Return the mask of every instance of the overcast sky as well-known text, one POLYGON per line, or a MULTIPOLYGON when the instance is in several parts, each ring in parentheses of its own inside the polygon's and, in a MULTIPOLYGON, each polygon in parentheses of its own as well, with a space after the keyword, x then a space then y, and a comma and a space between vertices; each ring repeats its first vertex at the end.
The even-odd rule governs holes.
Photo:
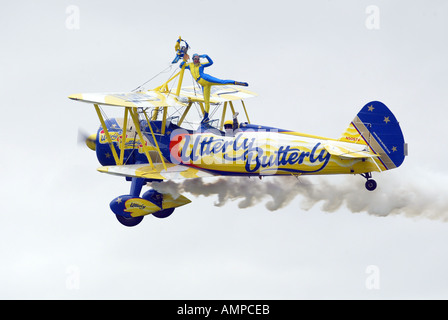
MULTIPOLYGON (((0 13, 1 59, 0 80, 3 121, 0 128, 2 134, 0 228, 1 232, 0 299, 446 299, 448 295, 448 222, 448 196, 445 141, 448 57, 448 3, 444 1, 198 1, 6 1, 0 13), (409 146, 409 155, 398 169, 374 175, 379 188, 371 194, 364 189, 362 176, 311 178, 305 180, 326 194, 312 206, 299 195, 282 209, 272 212, 265 207, 268 198, 249 208, 239 209, 240 198, 216 207, 217 198, 187 195, 194 202, 175 211, 169 219, 146 218, 137 228, 121 227, 109 209, 109 202, 118 195, 129 193, 129 182, 97 172, 98 163, 93 152, 76 144, 78 128, 94 133, 99 124, 92 106, 68 100, 67 95, 84 92, 130 91, 166 68, 174 57, 174 43, 180 34, 190 43, 192 52, 208 53, 216 63, 207 71, 214 76, 246 81, 259 96, 245 102, 253 122, 337 139, 360 109, 369 101, 379 100, 387 104, 397 117, 409 146), (331 207, 335 197, 343 200, 341 206, 331 207), (353 199, 362 199, 363 206, 355 207, 353 199)), ((148 90, 169 78, 168 72, 147 85, 148 90)))

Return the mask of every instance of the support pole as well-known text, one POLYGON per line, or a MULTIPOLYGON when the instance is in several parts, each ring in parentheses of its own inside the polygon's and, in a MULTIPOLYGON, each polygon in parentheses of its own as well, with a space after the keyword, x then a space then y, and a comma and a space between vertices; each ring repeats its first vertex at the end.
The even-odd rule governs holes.
POLYGON ((241 100, 243 107, 243 108, 245 112, 248 123, 250 124, 250 122, 248 114, 243 100, 241 100))
POLYGON ((183 80, 184 73, 186 65, 186 61, 182 66, 179 76, 178 84, 176 94, 176 96, 179 96, 183 80))
POLYGON ((183 122, 190 109, 192 105, 192 102, 189 102, 189 103, 181 117, 178 123, 178 127, 179 125, 180 127, 183 122))
POLYGON ((164 169, 167 170, 167 168, 163 157, 154 133, 150 122, 146 113, 145 111, 144 114, 151 132, 154 142, 161 160, 163 165, 164 169))
POLYGON ((235 113, 235 111, 232 101, 229 101, 229 104, 232 111, 232 117, 235 113))
POLYGON ((151 120, 155 121, 156 119, 157 121, 158 114, 160 107, 156 107, 154 110, 151 120))
POLYGON ((104 131, 112 153, 116 164, 118 165, 121 164, 119 160, 118 156, 113 143, 111 139, 110 135, 103 117, 100 110, 99 106, 96 104, 94 104, 97 114, 102 126, 104 131))
POLYGON ((166 130, 167 111, 168 107, 164 106, 166 107, 163 107, 163 117, 162 121, 161 134, 164 135, 166 130))
POLYGON ((163 84, 160 86, 153 89, 153 91, 166 92, 168 92, 168 83, 177 77, 182 72, 180 71, 177 73, 163 84))
POLYGON ((122 131, 122 139, 120 149, 121 147, 120 153, 120 157, 119 164, 122 165, 124 161, 124 153, 126 140, 127 132, 127 124, 129 109, 129 107, 125 107, 124 115, 124 119, 122 131))
POLYGON ((145 146, 145 141, 141 131, 140 128, 140 124, 138 118, 137 111, 138 110, 134 109, 135 110, 129 109, 129 111, 133 120, 135 126, 140 140, 142 144, 142 147, 150 165, 152 169, 155 169, 155 167, 150 156, 146 144, 145 146))
POLYGON ((228 104, 227 100, 225 103, 224 101, 224 105, 223 108, 221 121, 220 128, 220 129, 222 132, 223 128, 225 120, 225 115, 227 107, 227 102, 228 104))

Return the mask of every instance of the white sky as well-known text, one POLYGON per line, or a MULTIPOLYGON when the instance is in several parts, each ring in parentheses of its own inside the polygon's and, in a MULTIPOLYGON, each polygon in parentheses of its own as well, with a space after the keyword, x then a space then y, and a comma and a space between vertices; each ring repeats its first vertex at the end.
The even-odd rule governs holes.
MULTIPOLYGON (((168 1, 10 1, 3 3, 0 14, 1 60, 0 91, 3 111, 1 172, 0 237, 0 299, 440 299, 448 298, 448 254, 445 248, 448 242, 447 179, 445 138, 448 65, 447 61, 448 5, 447 1, 168 1), (363 105, 372 100, 380 100, 390 107, 400 122, 411 154, 400 168, 374 176, 379 185, 369 207, 376 206, 394 190, 398 190, 418 204, 411 217, 403 212, 381 217, 363 212, 354 214, 344 206, 332 213, 325 212, 322 202, 304 211, 300 196, 280 211, 269 212, 262 203, 252 208, 238 209, 238 200, 216 208, 214 197, 190 197, 193 203, 179 209, 168 219, 147 218, 136 228, 125 228, 117 222, 109 208, 109 201, 129 191, 129 184, 124 179, 98 173, 95 154, 76 145, 78 127, 93 133, 99 125, 93 107, 66 99, 69 94, 87 92, 128 91, 165 69, 174 57, 174 43, 180 34, 189 42, 193 52, 209 54, 216 63, 207 71, 214 76, 247 81, 259 97, 246 101, 252 122, 335 138, 339 136, 363 105), (380 19, 379 29, 368 30, 366 8, 370 5, 378 6, 380 19), (79 8, 79 30, 69 30, 67 9, 71 4, 79 8), (377 275, 378 289, 370 289, 365 283, 377 275), (374 265, 374 274, 366 273, 374 265)), ((350 176, 346 178, 326 178, 337 192, 339 181, 360 186, 358 192, 365 198, 362 176, 350 176)), ((160 83, 150 82, 149 89, 160 83)), ((395 193, 387 199, 393 203, 395 193)))

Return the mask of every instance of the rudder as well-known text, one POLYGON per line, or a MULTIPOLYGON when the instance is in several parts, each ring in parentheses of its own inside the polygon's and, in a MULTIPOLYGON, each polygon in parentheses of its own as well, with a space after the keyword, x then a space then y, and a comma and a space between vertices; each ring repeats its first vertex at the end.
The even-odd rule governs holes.
POLYGON ((368 145, 375 153, 380 155, 379 159, 384 166, 386 170, 397 168, 402 164, 407 153, 407 147, 398 121, 388 107, 380 101, 373 101, 366 104, 360 111, 343 134, 339 140, 342 141, 368 145))

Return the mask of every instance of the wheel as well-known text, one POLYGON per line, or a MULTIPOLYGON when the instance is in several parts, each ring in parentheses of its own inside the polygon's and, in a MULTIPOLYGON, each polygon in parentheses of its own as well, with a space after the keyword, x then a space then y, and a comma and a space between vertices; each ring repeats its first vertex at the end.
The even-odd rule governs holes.
POLYGON ((128 227, 132 227, 137 225, 143 220, 143 216, 127 218, 123 216, 119 215, 115 215, 118 221, 123 225, 128 227))
POLYGON ((175 208, 168 208, 170 209, 166 209, 153 213, 152 215, 158 218, 166 218, 170 216, 174 211, 175 208))
POLYGON ((377 185, 376 181, 372 179, 370 179, 366 181, 365 186, 367 190, 372 191, 376 189, 377 185))

